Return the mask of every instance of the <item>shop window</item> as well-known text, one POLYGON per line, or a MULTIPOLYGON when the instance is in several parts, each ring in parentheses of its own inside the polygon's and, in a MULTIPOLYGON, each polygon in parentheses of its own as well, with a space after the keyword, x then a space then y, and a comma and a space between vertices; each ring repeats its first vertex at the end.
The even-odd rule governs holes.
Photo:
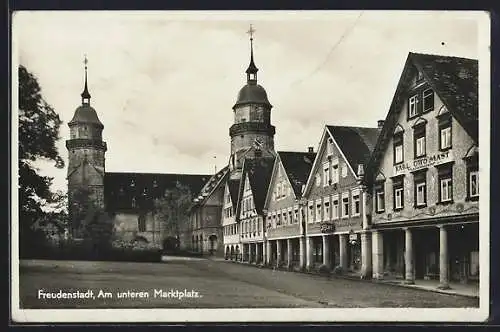
POLYGON ((395 165, 403 162, 403 132, 399 132, 393 136, 393 150, 394 158, 393 162, 395 165))
POLYGON ((426 131, 425 122, 414 127, 414 157, 417 158, 424 157, 426 154, 426 131))
POLYGON ((385 182, 379 182, 376 184, 375 191, 375 208, 377 213, 381 213, 385 211, 385 182))
POLYGON ((440 117, 438 121, 439 135, 439 149, 442 151, 450 149, 452 146, 452 119, 450 113, 446 113, 440 117))
POLYGON ((427 189, 426 174, 426 170, 423 170, 418 172, 414 173, 414 206, 418 208, 424 207, 427 206, 427 189))
POLYGON ((322 241, 321 237, 316 237, 314 238, 313 239, 313 259, 314 263, 322 263, 323 261, 323 254, 322 241))
POLYGON ((439 192, 439 203, 449 203, 453 202, 453 180, 452 163, 448 163, 450 164, 442 165, 438 166, 438 170, 439 192))
POLYGON ((393 177, 392 183, 393 181, 393 210, 396 211, 400 210, 404 208, 404 176, 399 176, 394 178, 393 177))

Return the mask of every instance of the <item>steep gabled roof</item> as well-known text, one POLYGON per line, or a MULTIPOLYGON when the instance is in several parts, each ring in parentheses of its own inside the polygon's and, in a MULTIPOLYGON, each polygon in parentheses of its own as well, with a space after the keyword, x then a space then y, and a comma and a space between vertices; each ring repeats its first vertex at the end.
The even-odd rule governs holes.
POLYGON ((238 215, 241 208, 241 202, 244 189, 246 176, 248 175, 250 186, 251 187, 256 211, 258 214, 262 214, 266 197, 266 194, 269 186, 275 159, 274 157, 260 157, 258 158, 246 158, 244 161, 240 183, 238 192, 238 196, 236 214, 238 215))
POLYGON ((422 72, 424 77, 446 106, 453 114, 472 138, 477 141, 478 133, 478 61, 473 59, 425 54, 410 53, 409 56, 416 68, 422 72))
POLYGON ((366 172, 365 182, 369 184, 375 170, 386 146, 397 124, 399 115, 406 98, 405 92, 409 89, 412 77, 412 70, 415 66, 423 75, 426 80, 451 113, 474 141, 478 142, 478 61, 473 59, 437 55, 410 53, 407 58, 388 112, 384 122, 384 126, 371 156, 366 172))
MULTIPOLYGON (((210 175, 171 174, 153 173, 136 173, 106 172, 104 176, 104 198, 108 209, 116 211, 125 210, 132 208, 129 204, 129 198, 134 197, 144 199, 144 193, 147 193, 148 202, 153 198, 162 197, 167 189, 175 188, 178 184, 188 187, 192 195, 196 195, 199 190, 203 187, 210 177, 210 175)), ((150 204, 145 206, 151 206, 150 204)))
POLYGON ((279 151, 278 154, 284 169, 290 182, 294 191, 296 197, 300 199, 302 192, 302 186, 305 185, 312 167, 314 160, 316 156, 316 153, 303 152, 299 152, 279 151))
POLYGON ((229 195, 230 193, 231 201, 233 206, 233 210, 236 210, 236 205, 238 197, 238 191, 240 184, 240 180, 236 179, 229 179, 227 183, 228 187, 229 195))
POLYGON ((220 185, 224 182, 227 177, 229 173, 229 166, 226 166, 220 170, 215 174, 211 176, 203 187, 197 194, 194 199, 194 206, 202 205, 220 185))
POLYGON ((326 125, 328 130, 350 165, 353 171, 357 173, 358 164, 364 164, 368 161, 377 141, 378 137, 380 133, 380 129, 376 128, 339 126, 326 125))

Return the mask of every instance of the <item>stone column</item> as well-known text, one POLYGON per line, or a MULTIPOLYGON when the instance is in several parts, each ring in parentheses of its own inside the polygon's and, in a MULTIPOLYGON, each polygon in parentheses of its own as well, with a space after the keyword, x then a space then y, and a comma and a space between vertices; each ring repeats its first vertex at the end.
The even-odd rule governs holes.
POLYGON ((326 267, 330 268, 330 247, 329 238, 327 235, 323 235, 322 237, 323 245, 323 265, 328 266, 326 267))
POLYGON ((261 247, 260 249, 261 243, 256 243, 255 246, 256 244, 255 253, 255 262, 256 264, 260 263, 260 255, 261 247))
POLYGON ((276 266, 280 266, 279 265, 282 259, 281 246, 281 240, 276 240, 276 252, 277 250, 276 258, 277 256, 276 262, 276 266))
POLYGON ((347 243, 347 234, 339 234, 339 241, 340 261, 340 267, 341 265, 343 271, 345 272, 348 268, 347 243))
POLYGON ((267 240, 266 245, 266 258, 265 256, 266 264, 268 264, 269 265, 271 261, 271 241, 269 240, 267 240))
POLYGON ((371 234, 367 231, 363 231, 361 234, 361 261, 362 265, 361 270, 361 279, 371 279, 372 275, 372 251, 371 234))
POLYGON ((287 265, 290 267, 292 264, 292 243, 291 239, 287 239, 287 265))
POLYGON ((440 240, 440 258, 439 262, 440 276, 440 282, 438 288, 441 289, 448 289, 450 288, 449 284, 448 271, 448 237, 447 230, 444 225, 439 226, 440 240))
POLYGON ((383 279, 384 273, 384 266, 383 262, 384 258, 383 234, 379 231, 373 231, 372 234, 372 275, 374 279, 383 279))
POLYGON ((242 262, 245 261, 245 244, 242 243, 241 246, 241 258, 240 258, 242 262))
POLYGON ((301 268, 305 268, 306 262, 306 256, 305 258, 306 251, 305 247, 306 243, 305 243, 306 241, 304 237, 300 237, 299 240, 299 252, 300 258, 299 256, 300 262, 299 261, 300 267, 301 268))
POLYGON ((403 281, 407 284, 414 284, 414 275, 413 252, 413 245, 412 232, 410 228, 406 228, 405 231, 405 281, 403 281))
POLYGON ((307 238, 306 236, 306 269, 308 269, 312 268, 313 264, 312 237, 308 236, 307 238))

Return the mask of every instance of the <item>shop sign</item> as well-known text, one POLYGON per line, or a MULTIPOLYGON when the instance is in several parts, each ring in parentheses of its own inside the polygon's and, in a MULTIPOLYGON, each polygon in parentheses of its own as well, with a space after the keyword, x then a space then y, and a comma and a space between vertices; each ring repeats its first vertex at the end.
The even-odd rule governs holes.
POLYGON ((393 174, 395 176, 409 172, 417 171, 424 168, 449 162, 453 160, 453 155, 451 150, 446 151, 438 153, 421 158, 410 160, 401 164, 394 166, 393 170, 393 174))
POLYGON ((330 223, 324 222, 320 224, 320 229, 321 233, 333 233, 335 230, 335 225, 332 223, 330 223))

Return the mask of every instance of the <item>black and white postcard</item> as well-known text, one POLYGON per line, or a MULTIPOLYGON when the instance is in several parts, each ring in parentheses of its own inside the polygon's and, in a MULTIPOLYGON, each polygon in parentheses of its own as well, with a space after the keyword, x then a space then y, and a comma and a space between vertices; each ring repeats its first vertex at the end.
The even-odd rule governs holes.
POLYGON ((452 11, 15 11, 12 23, 12 169, 11 304, 13 321, 20 322, 346 322, 471 322, 484 321, 489 315, 490 42, 490 19, 487 12, 452 11))

